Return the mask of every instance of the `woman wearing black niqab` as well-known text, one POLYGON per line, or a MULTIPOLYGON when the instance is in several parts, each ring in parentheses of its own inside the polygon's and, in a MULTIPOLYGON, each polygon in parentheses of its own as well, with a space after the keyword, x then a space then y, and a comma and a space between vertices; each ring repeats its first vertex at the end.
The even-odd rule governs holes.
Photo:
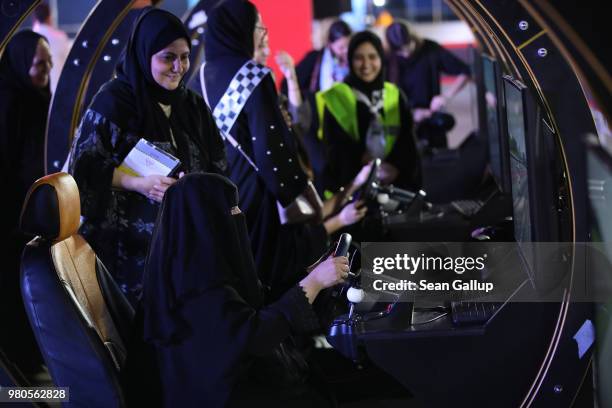
POLYGON ((190 38, 184 26, 178 18, 167 11, 151 8, 144 11, 136 23, 128 43, 124 59, 118 69, 117 77, 106 83, 96 95, 84 115, 74 140, 69 168, 78 184, 81 196, 83 221, 81 232, 101 258, 132 304, 136 303, 142 288, 141 280, 146 256, 159 204, 165 191, 177 179, 160 175, 136 177, 122 172, 117 168, 141 137, 181 160, 180 171, 187 173, 200 171, 223 172, 226 165, 224 148, 213 120, 202 98, 185 88, 182 78, 189 67, 190 38))
MULTIPOLYGON (((305 278, 282 295, 278 301, 265 305, 255 270, 244 218, 239 208, 237 189, 227 178, 214 174, 192 174, 184 177, 169 188, 163 202, 147 261, 143 299, 144 325, 144 340, 154 347, 154 360, 159 366, 163 406, 198 407, 244 407, 248 406, 285 407, 326 407, 328 401, 309 384, 302 357, 298 352, 289 353, 292 334, 305 332, 317 328, 318 322, 311 305, 320 289, 334 285, 347 276, 348 262, 346 258, 329 258, 320 264, 305 278)), ((143 373, 135 368, 133 373, 143 373)))
POLYGON ((15 34, 8 43, 0 59, 0 170, 3 177, 3 194, 5 198, 0 218, 0 227, 6 240, 2 247, 2 270, 0 270, 0 318, 3 324, 0 336, 0 345, 10 358, 14 360, 23 372, 36 371, 42 361, 25 315, 19 289, 19 268, 22 250, 29 239, 18 231, 18 223, 21 207, 27 191, 34 181, 45 174, 44 166, 45 132, 51 96, 49 84, 49 74, 52 65, 48 42, 44 37, 30 30, 24 30, 15 34))

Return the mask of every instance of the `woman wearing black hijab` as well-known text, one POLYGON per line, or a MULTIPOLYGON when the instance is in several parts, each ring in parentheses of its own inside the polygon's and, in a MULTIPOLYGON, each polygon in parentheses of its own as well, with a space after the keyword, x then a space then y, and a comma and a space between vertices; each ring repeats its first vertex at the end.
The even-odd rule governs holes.
POLYGON ((0 59, 0 170, 3 175, 4 210, 0 216, 2 230, 7 240, 3 247, 3 266, 0 272, 0 308, 4 327, 0 339, 0 348, 4 347, 11 358, 15 358, 23 371, 33 371, 41 360, 23 310, 19 288, 19 268, 22 249, 29 239, 18 232, 18 223, 21 207, 27 191, 34 181, 45 174, 44 165, 45 132, 51 96, 49 82, 49 75, 52 64, 48 42, 44 37, 27 29, 17 33, 10 39, 0 59), (23 365, 26 359, 33 362, 27 366, 23 365), (31 339, 31 346, 23 345, 31 339), (15 355, 20 352, 25 355, 15 355))
POLYGON ((180 172, 188 173, 202 171, 223 172, 226 165, 224 148, 213 120, 201 97, 185 88, 182 79, 189 67, 190 38, 181 21, 167 11, 152 8, 145 11, 137 21, 128 43, 125 56, 115 78, 103 85, 84 115, 73 143, 69 168, 80 189, 83 220, 81 231, 105 264, 131 302, 136 303, 142 288, 141 282, 145 259, 159 206, 166 189, 177 179, 161 175, 153 175, 145 177, 131 176, 118 169, 125 157, 142 137, 180 160, 180 172))
MULTIPOLYGON (((296 139, 287 125, 278 106, 278 96, 273 78, 267 73, 252 91, 229 133, 242 147, 244 152, 256 166, 257 171, 238 150, 228 144, 227 151, 230 177, 240 191, 240 205, 245 213, 258 275, 262 282, 271 289, 270 297, 276 298, 297 281, 303 274, 307 265, 311 264, 326 247, 328 233, 323 225, 307 225, 300 223, 280 225, 277 202, 286 207, 306 189, 308 179, 300 164, 296 150, 296 139)), ((254 5, 247 0, 228 0, 222 2, 209 13, 205 42, 206 63, 204 76, 207 96, 211 109, 216 107, 237 72, 253 58, 255 47, 267 32, 254 5)))
POLYGON ((0 60, 0 149, 2 174, 12 176, 6 178, 10 198, 9 203, 10 209, 6 215, 12 229, 17 226, 21 205, 28 189, 35 180, 44 175, 44 142, 47 117, 51 96, 49 82, 49 73, 52 65, 48 42, 44 37, 28 29, 14 35, 8 44, 0 60))
POLYGON ((325 92, 319 92, 316 97, 320 121, 319 136, 327 144, 327 162, 324 174, 324 183, 328 190, 335 191, 350 182, 360 170, 364 164, 373 158, 379 158, 383 161, 378 176, 381 182, 415 190, 421 188, 421 174, 420 161, 413 133, 413 123, 411 114, 404 96, 396 86, 384 81, 384 54, 381 41, 374 33, 363 31, 353 36, 349 45, 348 56, 351 71, 343 83, 338 83, 325 92))
POLYGON ((47 117, 51 97, 49 81, 49 73, 52 65, 48 42, 44 37, 28 29, 14 35, 8 44, 0 60, 0 110, 1 154, 3 174, 11 174, 7 181, 14 183, 17 212, 11 212, 11 218, 16 226, 19 212, 25 194, 33 182, 44 174, 44 141, 47 117))
POLYGON ((168 189, 160 212, 147 262, 142 305, 144 316, 144 340, 154 347, 154 360, 158 363, 161 382, 161 405, 187 407, 328 407, 327 399, 310 385, 303 357, 291 345, 291 335, 317 328, 317 318, 311 306, 320 290, 342 282, 348 275, 348 261, 346 257, 330 258, 320 263, 303 279, 283 294, 278 301, 266 305, 255 270, 244 216, 238 206, 237 188, 226 178, 215 174, 192 174, 184 177, 168 189))

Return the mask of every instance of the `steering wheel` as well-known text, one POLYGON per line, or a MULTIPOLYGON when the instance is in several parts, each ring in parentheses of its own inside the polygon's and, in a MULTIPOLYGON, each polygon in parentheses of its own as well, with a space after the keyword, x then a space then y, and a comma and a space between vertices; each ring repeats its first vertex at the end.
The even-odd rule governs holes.
POLYGON ((375 199, 375 193, 373 185, 376 180, 376 176, 379 168, 381 164, 381 160, 378 158, 373 161, 369 174, 364 185, 363 185, 359 195, 358 194, 358 199, 363 199, 367 201, 375 199))

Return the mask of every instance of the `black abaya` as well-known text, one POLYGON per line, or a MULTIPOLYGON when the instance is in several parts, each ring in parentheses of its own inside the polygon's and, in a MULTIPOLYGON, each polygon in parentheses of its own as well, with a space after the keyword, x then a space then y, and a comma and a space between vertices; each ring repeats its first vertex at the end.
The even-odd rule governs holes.
MULTIPOLYGON (((233 147, 227 144, 229 175, 240 191, 240 205, 245 214, 250 238, 259 278, 271 289, 271 296, 274 300, 303 275, 307 266, 316 260, 326 247, 327 235, 323 225, 312 226, 303 224, 281 225, 278 216, 277 201, 286 206, 305 189, 307 178, 298 161, 296 150, 295 137, 287 126, 278 107, 278 98, 273 79, 268 75, 254 90, 230 132, 241 145, 248 156, 253 159, 259 169, 257 173, 233 147)), ((205 73, 206 87, 211 108, 216 106, 235 74, 245 62, 253 57, 253 34, 256 18, 256 9, 251 3, 239 0, 231 0, 224 2, 210 14, 206 36, 206 53, 207 63, 205 73)))
POLYGON ((7 224, 3 223, 4 231, 14 230, 17 226, 21 207, 27 191, 33 182, 44 175, 44 142, 48 111, 51 97, 48 84, 45 88, 36 88, 32 83, 28 73, 32 64, 38 42, 45 37, 28 30, 24 30, 14 35, 6 48, 0 61, 0 169, 6 177, 5 190, 9 192, 9 212, 3 212, 3 219, 7 224))
POLYGON ((304 358, 292 347, 291 334, 310 331, 318 326, 318 320, 301 287, 293 286, 275 303, 265 305, 262 292, 255 271, 243 214, 236 214, 238 199, 235 186, 226 178, 212 174, 191 174, 178 181, 166 193, 153 238, 146 269, 143 303, 144 319, 144 338, 153 348, 160 375, 163 406, 199 407, 248 406, 325 406, 326 401, 309 385, 304 358))
POLYGON ((19 268, 22 250, 29 239, 18 231, 19 216, 25 196, 30 186, 39 178, 45 174, 44 167, 45 132, 51 95, 48 84, 45 88, 35 88, 28 74, 39 42, 44 37, 28 29, 13 35, 0 60, 0 170, 3 175, 3 193, 5 197, 0 226, 5 236, 6 244, 2 246, 2 269, 0 273, 0 317, 4 327, 0 336, 0 347, 4 348, 9 358, 14 359, 21 369, 27 371, 37 370, 42 360, 35 342, 24 311, 19 288, 19 268))
POLYGON ((183 38, 190 44, 188 33, 177 17, 161 9, 148 9, 141 15, 129 40, 124 61, 118 70, 118 76, 104 85, 96 95, 82 119, 73 143, 69 168, 79 186, 83 221, 80 231, 94 249, 131 303, 136 305, 142 289, 142 277, 146 255, 154 226, 159 204, 141 194, 112 187, 113 172, 142 137, 181 160, 180 170, 188 173, 205 171, 224 173, 226 166, 225 151, 213 119, 202 98, 185 88, 182 82, 176 90, 165 90, 154 81, 150 68, 151 56, 177 39, 183 38), (159 103, 170 106, 171 112, 167 118, 159 103))

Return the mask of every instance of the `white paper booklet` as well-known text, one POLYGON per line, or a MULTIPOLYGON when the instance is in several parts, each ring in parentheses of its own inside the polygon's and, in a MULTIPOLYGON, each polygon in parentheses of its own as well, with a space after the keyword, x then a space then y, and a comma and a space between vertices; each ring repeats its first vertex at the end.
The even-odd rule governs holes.
POLYGON ((119 167, 119 170, 134 176, 162 175, 167 176, 171 174, 179 165, 180 161, 176 158, 162 149, 154 145, 146 140, 141 138, 134 148, 128 154, 119 167))

